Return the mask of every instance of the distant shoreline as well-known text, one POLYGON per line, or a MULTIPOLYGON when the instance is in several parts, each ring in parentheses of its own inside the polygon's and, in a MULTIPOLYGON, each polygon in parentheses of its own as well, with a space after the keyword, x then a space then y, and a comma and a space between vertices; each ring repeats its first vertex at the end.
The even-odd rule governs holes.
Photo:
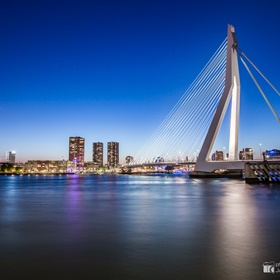
POLYGON ((49 173, 15 173, 3 172, 5 173, 0 173, 0 177, 1 175, 4 176, 36 176, 41 175, 39 176, 44 175, 73 175, 76 173, 70 172, 65 172, 49 173))

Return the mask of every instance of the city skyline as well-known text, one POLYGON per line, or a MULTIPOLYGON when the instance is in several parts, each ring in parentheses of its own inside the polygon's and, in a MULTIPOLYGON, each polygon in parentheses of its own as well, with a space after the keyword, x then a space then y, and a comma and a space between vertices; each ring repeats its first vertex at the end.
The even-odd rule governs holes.
MULTIPOLYGON (((69 139, 69 152, 68 161, 75 163, 77 168, 84 168, 85 159, 85 147, 86 139, 82 137, 78 136, 70 136, 69 139)), ((117 167, 119 164, 119 143, 111 141, 107 143, 107 160, 106 164, 110 167, 117 167)), ((91 162, 99 166, 100 167, 104 167, 104 151, 102 142, 92 142, 92 158, 91 162)))
MULTIPOLYGON (((16 161, 26 161, 30 159, 60 159, 68 157, 68 139, 70 135, 80 135, 86 139, 85 154, 85 161, 92 160, 92 143, 97 141, 105 143, 111 139, 122 144, 120 159, 123 163, 127 155, 135 156, 183 94, 226 36, 227 24, 231 22, 235 27, 240 46, 274 84, 279 90, 280 84, 276 69, 279 63, 278 46, 280 39, 277 35, 280 20, 277 15, 277 10, 273 1, 263 1, 257 4, 251 1, 247 1, 248 6, 239 9, 239 0, 233 7, 231 3, 208 2, 200 1, 196 3, 188 4, 181 1, 166 1, 158 5, 156 1, 135 1, 131 3, 127 1, 105 1, 101 3, 97 1, 69 1, 67 7, 63 2, 9 1, 4 3, 1 13, 1 30, 3 38, 0 69, 2 78, 1 85, 0 108, 2 115, 7 117, 1 128, 0 151, 1 157, 8 151, 15 150, 17 155, 16 161)), ((239 63, 241 79, 241 110, 239 150, 245 147, 252 147, 258 156, 259 150, 280 149, 278 124, 243 67, 239 63)), ((228 145, 228 128, 224 125, 212 150, 221 150, 228 145)), ((278 100, 271 95, 273 104, 279 112, 278 100)))

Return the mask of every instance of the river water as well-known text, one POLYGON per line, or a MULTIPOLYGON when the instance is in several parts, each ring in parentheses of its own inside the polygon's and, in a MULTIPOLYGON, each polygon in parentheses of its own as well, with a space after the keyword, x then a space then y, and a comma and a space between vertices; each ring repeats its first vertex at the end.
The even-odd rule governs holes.
POLYGON ((96 175, 90 176, 75 175, 63 176, 0 176, 0 265, 1 279, 164 279, 256 279, 279 278, 275 275, 263 274, 263 263, 270 261, 280 262, 280 187, 275 185, 247 185, 243 180, 223 179, 190 179, 186 176, 171 176, 96 175))

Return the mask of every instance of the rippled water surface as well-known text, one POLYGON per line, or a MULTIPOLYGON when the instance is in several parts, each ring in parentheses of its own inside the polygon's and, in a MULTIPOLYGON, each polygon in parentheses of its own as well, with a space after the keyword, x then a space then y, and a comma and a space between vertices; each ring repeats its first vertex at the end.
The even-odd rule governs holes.
POLYGON ((1 279, 155 279, 266 279, 270 276, 262 272, 262 264, 266 261, 280 262, 280 186, 246 185, 243 180, 213 179, 198 179, 192 180, 184 176, 140 176, 118 175, 72 176, 0 176, 0 263, 1 279))

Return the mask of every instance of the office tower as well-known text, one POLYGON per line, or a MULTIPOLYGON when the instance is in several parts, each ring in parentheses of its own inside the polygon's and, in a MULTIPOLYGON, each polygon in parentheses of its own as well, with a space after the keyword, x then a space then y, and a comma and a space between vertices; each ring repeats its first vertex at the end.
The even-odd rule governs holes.
POLYGON ((117 142, 108 142, 107 145, 107 161, 108 167, 117 167, 119 163, 119 143, 117 142))
POLYGON ((253 160, 253 149, 251 148, 243 148, 239 153, 239 160, 253 160))
POLYGON ((99 166, 103 166, 103 143, 99 142, 95 142, 97 143, 93 143, 93 163, 98 165, 99 166))
POLYGON ((253 149, 251 148, 246 148, 244 149, 245 153, 245 160, 253 160, 253 149))
POLYGON ((243 149, 239 151, 239 160, 244 160, 245 158, 244 154, 244 150, 243 149))
POLYGON ((215 153, 213 153, 212 158, 213 161, 220 161, 224 160, 224 156, 223 151, 218 150, 217 149, 215 153))
POLYGON ((8 153, 7 151, 6 158, 7 162, 11 163, 15 163, 16 152, 14 151, 9 151, 8 153))
POLYGON ((129 163, 133 162, 134 158, 131 156, 126 156, 125 160, 126 164, 131 164, 129 163))
POLYGON ((75 162, 78 169, 84 166, 84 153, 85 139, 77 136, 78 137, 69 137, 69 161, 71 162, 75 162))

